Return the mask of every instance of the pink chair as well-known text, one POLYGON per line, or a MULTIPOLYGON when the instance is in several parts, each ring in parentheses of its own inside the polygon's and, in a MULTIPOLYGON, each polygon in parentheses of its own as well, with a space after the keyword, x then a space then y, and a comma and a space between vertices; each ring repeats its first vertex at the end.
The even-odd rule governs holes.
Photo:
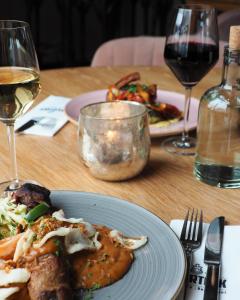
MULTIPOLYGON (((153 66, 160 66, 165 64, 164 59, 164 55, 165 37, 149 37, 143 36, 141 37, 130 37, 122 38, 111 40, 101 45, 96 51, 92 60, 91 65, 92 67, 103 66, 122 66, 126 65, 153 66)), ((223 55, 224 45, 226 42, 220 40, 219 51, 219 60, 216 66, 221 67, 223 62, 223 55)))
POLYGON ((218 21, 219 33, 220 40, 227 41, 228 43, 229 36, 230 26, 235 25, 240 25, 240 10, 230 10, 220 14, 218 17, 218 21))
POLYGON ((163 65, 164 63, 163 52, 164 54, 165 37, 147 37, 131 37, 115 39, 107 42, 100 46, 95 53, 90 66, 108 66, 133 65, 156 66, 163 65))

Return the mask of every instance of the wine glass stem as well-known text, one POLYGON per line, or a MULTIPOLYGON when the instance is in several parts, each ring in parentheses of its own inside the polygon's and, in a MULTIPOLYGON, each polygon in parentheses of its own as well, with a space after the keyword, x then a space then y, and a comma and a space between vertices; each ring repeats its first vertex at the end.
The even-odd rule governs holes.
POLYGON ((17 167, 16 152, 15 134, 14 129, 14 124, 8 124, 7 127, 7 131, 8 139, 10 154, 11 164, 10 169, 11 175, 10 173, 12 183, 11 184, 10 188, 13 189, 14 189, 18 188, 19 184, 17 167))
POLYGON ((182 141, 187 141, 189 139, 188 128, 189 112, 191 97, 192 88, 188 87, 186 87, 185 90, 185 96, 184 113, 184 128, 182 134, 182 141))

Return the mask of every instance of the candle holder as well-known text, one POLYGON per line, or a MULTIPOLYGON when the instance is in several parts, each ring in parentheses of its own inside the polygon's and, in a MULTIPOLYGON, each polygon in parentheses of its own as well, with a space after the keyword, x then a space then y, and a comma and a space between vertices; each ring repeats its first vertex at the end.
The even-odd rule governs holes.
POLYGON ((102 102, 93 104, 86 106, 80 110, 79 125, 78 133, 80 154, 83 161, 90 171, 93 176, 100 179, 110 181, 119 181, 128 179, 133 177, 140 173, 148 162, 150 151, 150 136, 149 132, 147 108, 143 105, 136 102, 126 101, 115 101, 113 102, 102 102))

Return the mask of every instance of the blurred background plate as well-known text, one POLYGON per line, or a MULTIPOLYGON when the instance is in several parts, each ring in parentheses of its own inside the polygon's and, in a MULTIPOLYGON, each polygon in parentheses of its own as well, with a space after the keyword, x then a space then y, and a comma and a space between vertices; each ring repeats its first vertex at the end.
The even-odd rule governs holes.
MULTIPOLYGON (((70 121, 74 123, 74 124, 78 124, 79 112, 81 108, 89 104, 105 101, 106 97, 107 90, 98 90, 82 94, 74 98, 67 104, 65 108, 65 112, 70 121)), ((157 92, 157 102, 161 102, 170 104, 174 105, 183 112, 184 106, 184 95, 179 93, 169 91, 159 90, 157 92)), ((156 127, 156 125, 150 125, 150 133, 151 137, 159 137, 173 135, 182 133, 183 127, 183 120, 171 124, 165 127, 156 127)), ((190 110, 188 126, 189 130, 196 129, 197 125, 198 112, 199 100, 195 98, 192 98, 190 106, 190 110)))
POLYGON ((91 193, 68 191, 53 191, 51 197, 53 205, 64 210, 68 217, 82 217, 91 223, 102 224, 119 230, 128 236, 135 236, 144 235, 148 236, 149 241, 146 245, 135 252, 135 259, 128 273, 120 280, 114 284, 94 292, 94 300, 104 300, 108 299, 117 300, 137 300, 142 299, 146 300, 167 299, 174 299, 177 295, 182 285, 185 273, 185 257, 183 249, 177 237, 167 224, 153 214, 141 207, 126 201, 103 195, 91 193))

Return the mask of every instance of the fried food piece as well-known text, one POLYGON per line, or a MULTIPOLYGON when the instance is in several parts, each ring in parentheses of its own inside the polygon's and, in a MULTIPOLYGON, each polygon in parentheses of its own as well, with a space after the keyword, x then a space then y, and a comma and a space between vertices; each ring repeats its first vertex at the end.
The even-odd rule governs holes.
POLYGON ((118 81, 114 84, 109 87, 107 95, 107 101, 123 100, 134 101, 139 102, 145 104, 153 104, 155 99, 156 99, 157 93, 157 88, 156 84, 146 85, 147 84, 136 83, 136 81, 140 80, 140 74, 139 72, 135 72, 123 77, 118 81))
POLYGON ((50 191, 47 189, 41 186, 29 183, 26 183, 17 190, 14 195, 16 204, 23 204, 27 206, 28 210, 30 210, 41 202, 44 201, 51 205, 50 197, 50 191))
POLYGON ((164 103, 160 103, 157 105, 149 105, 148 108, 156 112, 159 112, 164 120, 172 119, 175 118, 179 118, 179 120, 182 116, 182 112, 175 106, 170 104, 164 103))
POLYGON ((65 256, 57 256, 54 254, 47 254, 37 258, 30 268, 31 275, 30 280, 28 284, 28 288, 29 294, 31 300, 73 300, 73 294, 72 289, 70 285, 70 272, 69 267, 66 262, 65 256))
POLYGON ((155 84, 148 85, 137 82, 135 82, 140 80, 140 74, 137 72, 135 72, 123 77, 113 85, 109 86, 106 98, 107 101, 125 100, 129 101, 133 101, 141 103, 147 106, 149 113, 149 120, 151 124, 162 122, 162 124, 167 124, 169 123, 164 121, 179 121, 182 117, 182 113, 176 106, 169 104, 165 103, 161 103, 157 101, 157 85, 155 84))
POLYGON ((125 86, 132 82, 139 80, 140 80, 140 74, 139 72, 136 72, 132 73, 128 75, 123 77, 118 81, 115 84, 116 88, 120 89, 125 86))

